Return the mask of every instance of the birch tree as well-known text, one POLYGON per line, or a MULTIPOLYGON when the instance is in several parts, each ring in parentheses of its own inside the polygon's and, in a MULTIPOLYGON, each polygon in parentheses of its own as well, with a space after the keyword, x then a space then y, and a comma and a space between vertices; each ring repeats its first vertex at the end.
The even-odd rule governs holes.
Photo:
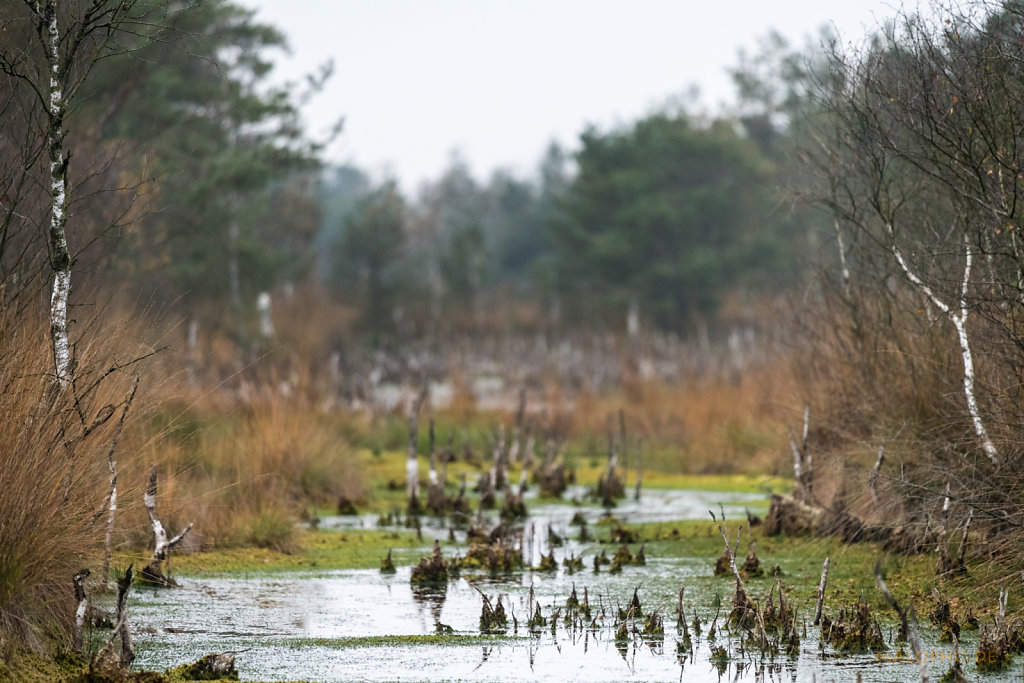
POLYGON ((831 70, 821 91, 826 133, 817 136, 811 156, 823 180, 822 201, 834 212, 836 239, 843 256, 840 266, 844 298, 852 297, 850 269, 872 263, 875 286, 888 305, 917 311, 928 325, 950 321, 960 356, 959 380, 964 410, 976 445, 993 466, 1003 462, 990 424, 1001 411, 1014 409, 1012 395, 985 388, 974 351, 974 338, 984 334, 987 346, 997 342, 1000 352, 985 354, 990 375, 1021 368, 1024 345, 1024 254, 1017 239, 1024 187, 1019 155, 1024 127, 1024 95, 1019 90, 1024 64, 1016 55, 1023 35, 1021 9, 1010 5, 974 15, 935 4, 930 18, 905 14, 859 51, 831 52, 831 70))
POLYGON ((5 12, 12 23, 30 26, 32 31, 22 31, 20 35, 33 36, 29 45, 5 45, 0 57, 0 70, 23 92, 28 93, 25 118, 44 142, 47 178, 43 185, 48 189, 49 207, 45 229, 49 268, 51 272, 49 315, 55 384, 60 388, 67 386, 73 372, 68 310, 72 290, 71 281, 73 258, 68 239, 69 207, 69 167, 72 156, 66 121, 76 96, 96 62, 110 53, 118 33, 130 22, 136 0, 98 0, 91 2, 58 2, 54 0, 21 0, 20 5, 5 12))

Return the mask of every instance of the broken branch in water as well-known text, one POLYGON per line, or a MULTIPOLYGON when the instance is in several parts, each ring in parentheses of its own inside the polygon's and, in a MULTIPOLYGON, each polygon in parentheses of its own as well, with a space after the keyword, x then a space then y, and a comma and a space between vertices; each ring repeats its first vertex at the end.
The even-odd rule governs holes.
POLYGON ((165 575, 162 570, 162 564, 169 552, 181 542, 193 528, 194 523, 190 523, 186 528, 177 535, 168 540, 167 533, 163 525, 157 517, 155 511, 158 468, 154 465, 151 470, 149 481, 144 497, 145 506, 154 531, 155 539, 154 551, 150 563, 140 572, 144 580, 168 586, 178 585, 171 578, 165 575))

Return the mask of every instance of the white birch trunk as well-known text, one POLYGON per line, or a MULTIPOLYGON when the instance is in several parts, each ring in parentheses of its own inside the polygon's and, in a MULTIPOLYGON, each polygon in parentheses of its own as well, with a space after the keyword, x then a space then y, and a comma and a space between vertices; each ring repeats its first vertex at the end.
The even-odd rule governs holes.
POLYGON ((851 300, 850 282, 851 276, 847 260, 845 240, 844 240, 841 227, 838 219, 834 219, 834 224, 837 246, 840 262, 840 267, 841 283, 843 295, 847 302, 851 300))
POLYGON ((195 523, 190 523, 183 531, 169 540, 165 529, 155 513, 155 507, 157 487, 157 467, 155 466, 151 469, 150 480, 144 495, 144 504, 151 522, 155 538, 152 560, 157 563, 167 558, 167 552, 183 540, 193 527, 195 523))
POLYGON ((259 294, 257 300, 257 306, 259 317, 261 334, 264 338, 269 340, 274 338, 275 334, 272 318, 271 299, 269 292, 264 291, 259 294))
POLYGON ((940 299, 914 272, 908 265, 896 243, 892 225, 887 226, 892 242, 892 249, 894 256, 907 278, 924 293, 931 302, 951 319, 956 330, 962 355, 964 395, 976 435, 986 455, 993 464, 999 464, 998 451, 989 436, 982 420, 977 402, 974 384, 974 364, 966 326, 968 314, 967 299, 973 253, 968 237, 964 234, 965 262, 964 273, 959 295, 958 310, 954 311, 950 305, 940 299))
POLYGON ((105 550, 102 579, 104 586, 109 585, 109 577, 110 565, 112 554, 112 543, 113 533, 117 509, 117 497, 116 474, 112 474, 111 478, 110 501, 108 509, 109 513, 108 516, 105 540, 105 550))
POLYGON ((829 563, 829 557, 826 557, 823 564, 822 572, 817 595, 817 602, 813 624, 816 626, 820 624, 827 583, 829 563))
POLYGON ((73 580, 75 596, 77 603, 73 636, 72 650, 77 653, 82 653, 84 637, 84 629, 87 613, 88 603, 84 587, 84 581, 90 574, 89 569, 82 569, 74 575, 73 580))
POLYGON ((56 380, 60 388, 66 387, 70 379, 71 365, 68 326, 68 305, 71 288, 71 260, 66 239, 67 209, 67 159, 64 154, 64 137, 63 120, 66 109, 61 87, 60 40, 56 2, 34 0, 32 5, 45 31, 48 67, 50 72, 48 114, 46 141, 49 157, 51 204, 49 234, 50 261, 54 274, 50 305, 50 329, 56 380))

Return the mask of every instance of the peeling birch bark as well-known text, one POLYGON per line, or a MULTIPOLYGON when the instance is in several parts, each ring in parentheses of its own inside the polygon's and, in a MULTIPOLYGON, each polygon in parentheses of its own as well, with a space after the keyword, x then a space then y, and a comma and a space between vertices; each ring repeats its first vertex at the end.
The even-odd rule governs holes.
POLYGON ((57 14, 58 2, 33 0, 31 5, 40 22, 40 33, 45 33, 46 56, 49 73, 48 114, 46 137, 50 174, 50 191, 51 201, 48 237, 51 267, 54 272, 50 303, 50 333, 54 360, 55 378, 58 388, 64 389, 70 381, 71 363, 68 327, 68 306, 71 289, 71 260, 66 237, 67 211, 67 167, 70 156, 64 153, 65 132, 63 125, 66 108, 61 85, 60 33, 57 14))

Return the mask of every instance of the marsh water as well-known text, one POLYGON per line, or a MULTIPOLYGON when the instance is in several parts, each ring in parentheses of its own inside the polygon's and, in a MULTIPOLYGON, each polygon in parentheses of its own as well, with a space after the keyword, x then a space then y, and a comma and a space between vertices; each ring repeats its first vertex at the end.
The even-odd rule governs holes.
MULTIPOLYGON (((708 641, 706 629, 714 614, 709 557, 687 557, 685 551, 664 558, 648 551, 646 566, 626 566, 621 573, 593 572, 590 562, 578 573, 526 571, 501 578, 464 575, 440 590, 413 590, 408 559, 429 553, 430 532, 425 528, 423 548, 403 556, 396 574, 383 575, 377 570, 284 571, 267 574, 180 579, 180 590, 136 590, 130 607, 140 668, 160 669, 195 660, 211 652, 233 651, 242 681, 532 680, 853 681, 859 671, 864 681, 917 680, 916 663, 880 661, 874 655, 838 656, 819 650, 816 629, 808 625, 799 655, 765 660, 757 652, 741 651, 739 640, 720 633, 716 641, 708 641), (531 633, 526 626, 530 590, 549 620, 575 587, 581 598, 585 585, 599 627, 573 630, 560 621, 531 633), (660 609, 665 617, 665 637, 653 640, 637 637, 617 642, 613 625, 616 610, 628 602, 636 588, 645 612, 660 609), (692 652, 678 653, 675 611, 679 586, 688 586, 688 621, 696 611, 705 625, 704 636, 694 639, 692 652), (481 591, 502 601, 510 617, 507 636, 479 637, 481 591), (436 634, 439 624, 466 638, 417 641, 416 637, 436 634), (729 662, 712 662, 711 646, 726 646, 729 662)), ((764 495, 686 491, 645 491, 639 503, 624 501, 614 512, 620 520, 657 522, 706 517, 709 506, 721 507, 736 520, 748 506, 763 507, 764 495)), ((564 505, 531 506, 531 521, 564 533, 575 511, 596 522, 605 511, 564 505)), ((591 558, 599 546, 570 540, 554 551, 557 559, 573 554, 591 558)), ((362 525, 364 518, 324 519, 325 528, 362 525)), ((949 668, 949 660, 931 665, 935 678, 949 668)), ((925 649, 946 653, 950 646, 925 642, 925 649)), ((972 642, 962 643, 963 656, 971 656, 972 642)), ((1020 680, 1008 675, 985 680, 1020 680)))

